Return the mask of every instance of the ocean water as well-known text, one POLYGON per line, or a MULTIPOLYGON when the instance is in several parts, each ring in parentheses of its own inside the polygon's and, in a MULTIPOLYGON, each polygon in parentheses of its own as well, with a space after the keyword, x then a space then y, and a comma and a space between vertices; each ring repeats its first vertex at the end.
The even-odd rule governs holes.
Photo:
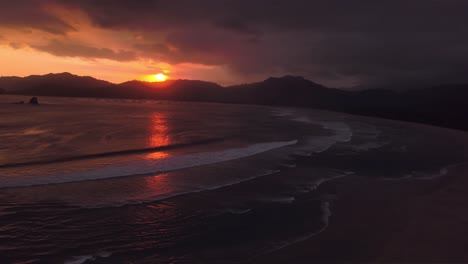
POLYGON ((28 99, 20 96, 0 96, 0 263, 234 263, 246 261, 253 257, 271 252, 311 237, 327 228, 329 217, 333 217, 333 204, 340 195, 330 189, 321 188, 322 184, 344 177, 365 176, 384 180, 431 179, 444 176, 452 166, 465 161, 463 147, 450 138, 440 139, 443 134, 423 126, 307 109, 203 103, 108 99, 54 98, 41 97, 41 106, 15 105, 10 102, 28 99))

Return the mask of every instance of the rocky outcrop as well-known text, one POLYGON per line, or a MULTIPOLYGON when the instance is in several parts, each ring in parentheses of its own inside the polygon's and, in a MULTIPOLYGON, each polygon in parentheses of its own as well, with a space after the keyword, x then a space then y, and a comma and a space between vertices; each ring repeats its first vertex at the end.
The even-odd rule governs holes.
POLYGON ((39 102, 37 97, 32 97, 29 102, 29 104, 34 105, 39 105, 39 102))

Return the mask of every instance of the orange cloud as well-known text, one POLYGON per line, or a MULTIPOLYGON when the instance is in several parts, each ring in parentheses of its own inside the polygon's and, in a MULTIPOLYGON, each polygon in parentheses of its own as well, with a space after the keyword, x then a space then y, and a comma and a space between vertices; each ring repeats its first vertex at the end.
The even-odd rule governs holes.
POLYGON ((120 50, 116 51, 112 50, 108 48, 98 48, 77 43, 71 42, 64 42, 56 40, 53 40, 45 45, 36 45, 30 46, 37 50, 46 52, 57 56, 74 57, 88 58, 97 59, 107 59, 119 61, 132 61, 138 59, 135 53, 131 51, 120 50))
POLYGON ((164 32, 153 32, 150 39, 146 32, 135 32, 123 29, 117 30, 97 27, 86 14, 78 8, 65 8, 60 5, 45 1, 41 2, 34 1, 33 5, 38 9, 27 8, 23 5, 10 5, 10 11, 17 14, 23 11, 30 15, 35 16, 35 20, 31 18, 20 21, 7 16, 0 17, 0 21, 9 21, 0 25, 0 60, 1 75, 11 75, 22 76, 62 72, 70 72, 81 75, 87 75, 117 83, 152 75, 162 72, 170 74, 172 79, 203 79, 221 81, 228 78, 226 72, 219 67, 192 63, 186 63, 180 58, 173 64, 168 63, 170 55, 174 56, 179 52, 177 48, 166 43, 164 32), (162 43, 158 46, 152 43, 162 43))

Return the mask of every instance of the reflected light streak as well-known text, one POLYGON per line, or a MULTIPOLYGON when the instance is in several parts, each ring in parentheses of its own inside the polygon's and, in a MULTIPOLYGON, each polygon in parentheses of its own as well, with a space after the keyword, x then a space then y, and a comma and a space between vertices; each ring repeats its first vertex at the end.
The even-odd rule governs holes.
POLYGON ((146 155, 147 158, 152 159, 161 159, 166 158, 172 156, 169 153, 160 151, 161 152, 154 152, 146 155))
MULTIPOLYGON (((172 144, 171 139, 169 133, 169 128, 166 119, 166 115, 163 113, 154 113, 151 115, 151 119, 149 128, 148 147, 155 148, 155 147, 168 146, 172 144)), ((156 152, 150 153, 146 155, 146 158, 153 159, 159 159, 166 158, 172 156, 168 152, 158 151, 156 152)))
MULTIPOLYGON (((145 177, 144 179, 146 186, 145 185, 146 189, 145 192, 147 192, 151 193, 154 197, 163 196, 168 196, 175 191, 174 188, 174 184, 172 180, 172 179, 168 173, 162 173, 164 174, 160 174, 149 177, 145 177)), ((162 198, 164 197, 160 197, 158 198, 162 198)))

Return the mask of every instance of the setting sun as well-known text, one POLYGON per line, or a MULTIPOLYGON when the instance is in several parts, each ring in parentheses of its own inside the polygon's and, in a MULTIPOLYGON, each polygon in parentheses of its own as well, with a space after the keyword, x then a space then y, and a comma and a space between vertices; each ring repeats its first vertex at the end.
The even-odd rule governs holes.
POLYGON ((154 74, 142 76, 141 80, 143 80, 149 82, 164 82, 168 80, 169 78, 170 77, 163 73, 157 73, 159 74, 154 74))
POLYGON ((154 75, 154 80, 157 82, 163 82, 167 80, 168 78, 168 76, 162 73, 159 73, 154 75))

